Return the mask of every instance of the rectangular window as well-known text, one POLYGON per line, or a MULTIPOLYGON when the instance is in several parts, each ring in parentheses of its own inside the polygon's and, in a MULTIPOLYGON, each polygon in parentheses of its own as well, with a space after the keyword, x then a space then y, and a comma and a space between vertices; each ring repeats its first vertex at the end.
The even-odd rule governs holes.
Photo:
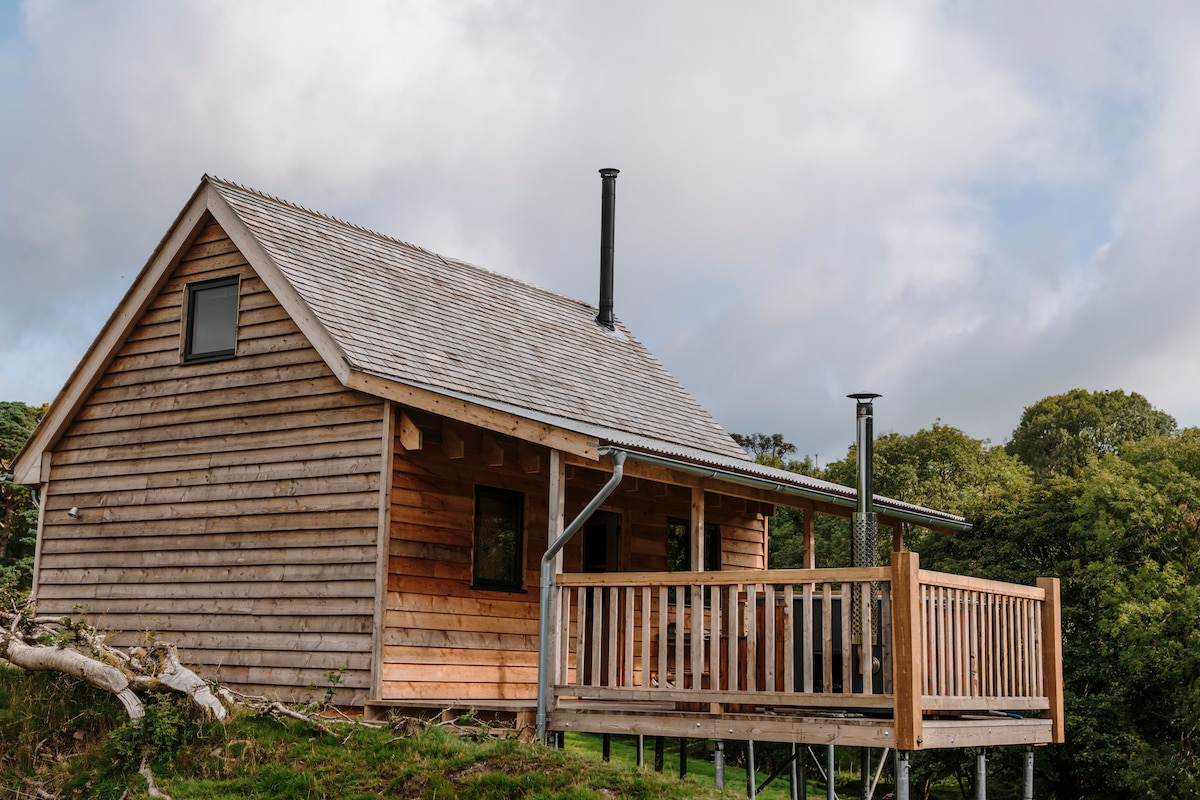
POLYGON ((477 486, 474 533, 473 586, 477 588, 514 591, 523 589, 523 522, 524 496, 520 492, 477 486))
POLYGON ((240 291, 240 277, 234 276, 190 285, 187 289, 187 306, 184 357, 184 362, 201 362, 233 357, 236 353, 238 302, 240 291))
MULTIPOLYGON (((691 571, 691 523, 687 519, 668 517, 667 558, 667 571, 691 571)), ((715 523, 706 523, 704 530, 704 571, 717 571, 721 569, 720 526, 715 523)))

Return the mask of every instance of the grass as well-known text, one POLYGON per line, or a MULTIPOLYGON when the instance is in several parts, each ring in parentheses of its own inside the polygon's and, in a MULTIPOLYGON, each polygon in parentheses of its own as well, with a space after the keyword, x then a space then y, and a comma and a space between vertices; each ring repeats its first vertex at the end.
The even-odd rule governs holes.
POLYGON ((116 700, 73 679, 47 674, 26 675, 0 666, 0 797, 34 795, 39 788, 59 796, 109 800, 146 798, 145 782, 135 773, 144 739, 153 742, 153 770, 160 788, 178 800, 242 800, 250 798, 365 800, 369 798, 528 798, 532 800, 586 800, 623 797, 667 800, 744 797, 744 791, 719 791, 695 778, 684 780, 619 763, 602 763, 599 758, 575 749, 563 751, 509 740, 461 738, 436 728, 407 737, 386 729, 348 728, 346 741, 321 735, 304 725, 240 713, 227 723, 201 723, 176 698, 147 699, 148 723, 139 730, 128 725, 116 700))
MULTIPOLYGON (((115 699, 74 679, 50 673, 28 675, 0 665, 0 799, 33 797, 40 788, 62 798, 135 799, 147 797, 145 783, 137 773, 143 742, 149 742, 158 786, 178 800, 229 800, 251 798, 364 800, 368 798, 526 798, 538 800, 745 798, 746 790, 742 743, 727 742, 726 789, 714 788, 710 743, 694 739, 689 747, 688 778, 679 780, 679 741, 667 738, 663 775, 653 771, 653 738, 646 738, 646 768, 636 768, 636 737, 612 737, 611 763, 601 761, 601 736, 568 734, 564 751, 485 737, 461 737, 436 728, 409 736, 387 729, 347 728, 344 741, 319 734, 301 722, 281 722, 242 711, 225 723, 204 723, 177 697, 146 697, 147 722, 139 728, 132 727, 115 699)), ((838 748, 837 796, 857 797, 857 750, 838 748)), ((763 784, 772 760, 785 757, 786 745, 758 745, 758 784, 763 784)), ((825 797, 825 784, 810 760, 806 797, 818 800, 825 797)), ((758 795, 766 800, 783 800, 790 796, 786 774, 758 795)), ((932 795, 945 800, 963 797, 957 784, 945 779, 932 795)), ((886 796, 889 770, 885 769, 879 796, 886 796)), ((988 782, 998 798, 1015 796, 988 782)))

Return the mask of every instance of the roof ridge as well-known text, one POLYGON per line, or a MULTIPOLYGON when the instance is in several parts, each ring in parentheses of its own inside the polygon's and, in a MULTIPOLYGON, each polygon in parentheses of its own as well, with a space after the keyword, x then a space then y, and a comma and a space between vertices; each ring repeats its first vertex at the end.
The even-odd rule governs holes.
MULTIPOLYGON (((202 180, 223 184, 253 194, 270 201, 392 243, 413 249, 437 259, 447 266, 460 265, 519 285, 542 294, 558 298, 586 308, 599 308, 580 299, 536 285, 520 278, 496 271, 459 258, 442 254, 413 243, 349 221, 328 213, 316 210, 273 194, 221 177, 205 173, 202 180)), ((622 325, 625 336, 631 336, 630 332, 622 325)), ((621 325, 619 318, 615 321, 621 325)))

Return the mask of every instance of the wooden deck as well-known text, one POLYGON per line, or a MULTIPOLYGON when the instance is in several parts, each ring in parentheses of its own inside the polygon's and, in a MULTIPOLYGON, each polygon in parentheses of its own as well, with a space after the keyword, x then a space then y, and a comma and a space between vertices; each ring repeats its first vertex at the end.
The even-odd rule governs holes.
POLYGON ((915 553, 894 553, 892 567, 818 570, 727 571, 706 573, 612 573, 557 576, 558 616, 550 729, 557 730, 891 747, 906 749, 1062 742, 1062 671, 1057 580, 1045 579, 1030 587, 920 570, 915 553))

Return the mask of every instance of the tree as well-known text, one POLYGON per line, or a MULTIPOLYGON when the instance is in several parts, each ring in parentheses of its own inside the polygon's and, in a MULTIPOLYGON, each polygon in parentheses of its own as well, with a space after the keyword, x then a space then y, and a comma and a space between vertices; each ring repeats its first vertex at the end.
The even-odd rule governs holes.
POLYGON ((1094 392, 1081 389, 1074 389, 1066 393, 1047 397, 1026 408, 1006 448, 1007 453, 1018 457, 1033 470, 1035 479, 1042 480, 1052 475, 1075 475, 1091 459, 1109 453, 1120 454, 1126 445, 1149 436, 1170 434, 1177 429, 1175 420, 1165 412, 1155 409, 1143 395, 1119 390, 1094 392))
POLYGON ((736 443, 753 456, 758 463, 784 468, 784 458, 794 453, 798 450, 793 444, 785 441, 781 433, 769 434, 756 433, 747 434, 730 433, 736 443))
MULTIPOLYGON (((0 483, 0 585, 10 584, 28 586, 32 570, 32 556, 37 527, 37 512, 29 488, 5 481, 0 483)), ((0 473, 8 473, 13 460, 46 411, 46 406, 32 407, 20 402, 0 402, 0 473)))
POLYGON ((1093 457, 1073 475, 1050 475, 1031 491, 1023 503, 980 517, 972 531, 930 542, 937 568, 1029 584, 1039 575, 1054 575, 1061 579, 1067 745, 1045 749, 1039 774, 1055 797, 1066 799, 1166 796, 1200 797, 1200 570, 1200 430, 1188 429, 1172 435, 1151 436, 1123 444, 1122 452, 1093 457))

